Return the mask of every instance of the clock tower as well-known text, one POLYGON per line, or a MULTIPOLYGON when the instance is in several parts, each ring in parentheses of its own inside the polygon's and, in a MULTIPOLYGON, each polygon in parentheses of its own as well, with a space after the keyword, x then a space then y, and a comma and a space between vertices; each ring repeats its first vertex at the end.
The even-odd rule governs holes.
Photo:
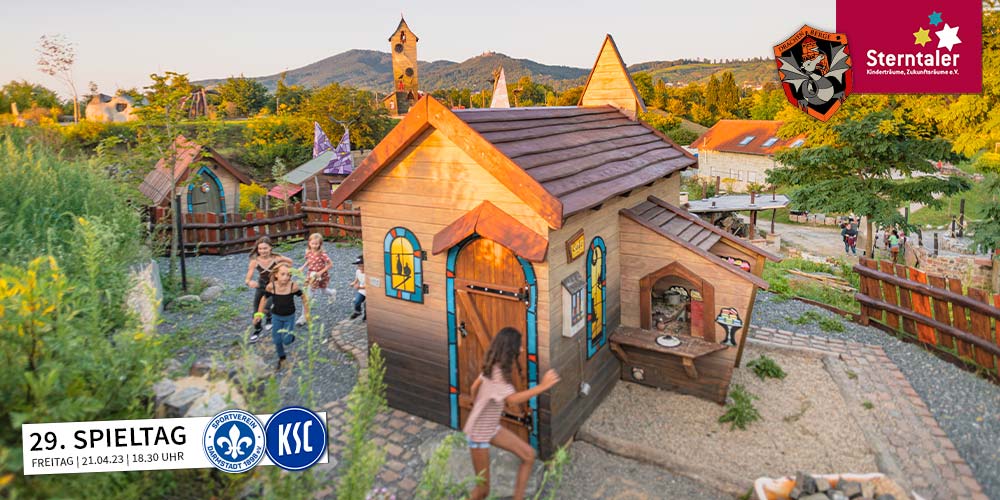
POLYGON ((414 103, 419 100, 416 45, 419 38, 412 32, 402 17, 399 24, 389 39, 393 72, 393 92, 383 100, 392 115, 404 115, 414 103))

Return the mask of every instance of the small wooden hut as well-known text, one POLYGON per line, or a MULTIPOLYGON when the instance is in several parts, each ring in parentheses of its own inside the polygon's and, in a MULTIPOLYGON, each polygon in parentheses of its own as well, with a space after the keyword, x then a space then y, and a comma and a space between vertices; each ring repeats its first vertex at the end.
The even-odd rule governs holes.
MULTIPOLYGON (((385 355, 389 405, 459 429, 472 405, 469 388, 481 369, 482 357, 493 336, 502 327, 513 326, 524 332, 522 355, 514 384, 520 388, 532 387, 549 367, 558 370, 564 380, 553 390, 505 413, 504 425, 525 438, 545 456, 569 440, 622 375, 622 365, 607 344, 621 331, 656 337, 650 328, 654 292, 670 286, 687 287, 687 297, 700 293, 698 320, 691 321, 683 344, 712 345, 712 352, 678 363, 681 378, 697 369, 713 400, 737 360, 756 287, 767 287, 759 277, 766 254, 708 226, 678 207, 681 171, 695 165, 695 159, 665 136, 634 118, 643 106, 610 34, 605 40, 578 107, 451 110, 429 96, 422 98, 333 194, 332 207, 350 199, 362 212, 363 251, 366 263, 369 343, 379 343, 385 355), (753 263, 745 270, 725 259, 731 255, 753 263), (744 321, 740 327, 720 327, 719 318, 744 321)), ((666 363, 686 358, 669 353, 640 362, 666 363)), ((642 346, 620 348, 631 355, 642 346)))
POLYGON ((226 215, 238 213, 239 205, 239 189, 241 184, 249 185, 253 182, 247 175, 236 167, 226 158, 210 147, 199 145, 179 134, 171 147, 172 165, 168 164, 168 158, 161 158, 154 169, 146 176, 138 189, 151 200, 154 206, 170 205, 170 195, 182 195, 181 213, 217 213, 225 220, 226 215))

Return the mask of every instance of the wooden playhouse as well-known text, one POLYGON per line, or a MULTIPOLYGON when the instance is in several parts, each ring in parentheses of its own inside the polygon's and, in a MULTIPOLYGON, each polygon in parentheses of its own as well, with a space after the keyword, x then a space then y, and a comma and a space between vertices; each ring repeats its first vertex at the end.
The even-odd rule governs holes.
POLYGON ((253 182, 247 175, 236 167, 226 158, 210 147, 199 145, 180 134, 172 143, 169 156, 160 159, 153 170, 148 173, 138 189, 151 200, 154 206, 170 206, 171 196, 181 195, 181 213, 210 213, 217 214, 223 222, 229 214, 239 214, 239 190, 241 184, 248 185, 253 182))
POLYGON ((611 36, 606 37, 578 107, 451 110, 429 96, 422 98, 333 194, 333 206, 350 199, 361 210, 368 293, 368 342, 380 344, 386 358, 389 405, 459 429, 472 405, 468 389, 479 372, 483 354, 494 333, 508 325, 524 331, 524 348, 516 383, 521 388, 534 385, 545 370, 555 368, 564 380, 553 390, 505 414, 504 425, 523 436, 545 456, 570 439, 620 377, 684 391, 719 401, 724 395, 749 323, 755 289, 768 286, 759 277, 768 254, 712 227, 678 207, 681 171, 697 164, 693 157, 660 133, 635 118, 644 107, 611 36), (670 323, 682 346, 661 353, 647 345, 656 337, 654 319, 664 295, 682 291, 670 323), (608 343, 625 359, 624 367, 608 343))

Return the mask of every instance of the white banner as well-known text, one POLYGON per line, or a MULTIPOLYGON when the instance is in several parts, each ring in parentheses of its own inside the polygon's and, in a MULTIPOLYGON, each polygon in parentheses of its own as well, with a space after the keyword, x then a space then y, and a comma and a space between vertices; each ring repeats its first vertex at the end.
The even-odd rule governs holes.
MULTIPOLYGON (((237 420, 239 416, 220 419, 227 411, 215 417, 204 417, 36 424, 23 424, 22 429, 24 475, 202 468, 217 467, 208 456, 218 457, 226 454, 235 460, 239 454, 252 469, 251 459, 256 465, 275 465, 265 451, 264 426, 271 419, 271 414, 256 415, 259 424, 255 423, 248 413, 243 412, 250 427, 231 425, 226 428, 227 421, 237 420), (208 444, 204 443, 209 423, 213 423, 208 444), (258 431, 256 438, 252 432, 238 433, 251 427, 258 431)), ((322 420, 322 443, 315 442, 319 433, 300 432, 301 425, 283 424, 270 435, 277 436, 272 449, 281 456, 309 452, 316 456, 308 466, 288 469, 301 470, 315 463, 327 463, 326 436, 326 412, 315 412, 315 416, 322 420)), ((234 465, 229 472, 240 472, 234 465)))

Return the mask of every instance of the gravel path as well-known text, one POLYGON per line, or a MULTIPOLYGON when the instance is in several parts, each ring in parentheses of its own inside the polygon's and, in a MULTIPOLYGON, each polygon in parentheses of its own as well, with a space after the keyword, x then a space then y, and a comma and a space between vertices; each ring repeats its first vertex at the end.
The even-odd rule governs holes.
MULTIPOLYGON (((220 298, 185 310, 165 312, 159 331, 171 335, 176 342, 173 356, 185 367, 199 359, 233 358, 239 355, 241 342, 251 329, 253 291, 243 284, 248 264, 248 254, 235 254, 226 256, 203 256, 186 258, 186 265, 189 281, 200 278, 218 281, 225 290, 220 298)), ((337 350, 327 341, 330 327, 349 316, 352 311, 353 290, 348 286, 354 275, 355 268, 351 263, 362 252, 358 246, 338 246, 328 242, 323 245, 333 262, 330 285, 338 291, 335 301, 322 295, 311 302, 314 327, 314 358, 324 362, 313 364, 312 387, 318 403, 333 401, 345 396, 356 383, 356 372, 351 358, 337 350)), ((289 366, 276 374, 279 381, 282 404, 307 404, 300 392, 300 382, 308 364, 308 338, 304 327, 296 327, 297 340, 287 348, 289 366)), ((273 373, 276 356, 269 332, 265 331, 252 349, 263 361, 262 368, 273 373)), ((304 262, 305 242, 279 247, 275 251, 293 259, 298 266, 304 262)), ((168 263, 161 259, 160 268, 166 271, 168 263)))
POLYGON ((772 294, 762 292, 757 295, 752 324, 756 326, 777 328, 812 335, 832 337, 881 346, 892 361, 896 364, 929 407, 935 418, 958 449, 959 453, 969 464, 987 496, 1000 499, 1000 387, 954 366, 915 345, 903 342, 879 330, 844 321, 846 332, 825 332, 814 322, 800 325, 791 322, 810 310, 824 317, 837 317, 823 309, 793 300, 783 300, 772 294))

